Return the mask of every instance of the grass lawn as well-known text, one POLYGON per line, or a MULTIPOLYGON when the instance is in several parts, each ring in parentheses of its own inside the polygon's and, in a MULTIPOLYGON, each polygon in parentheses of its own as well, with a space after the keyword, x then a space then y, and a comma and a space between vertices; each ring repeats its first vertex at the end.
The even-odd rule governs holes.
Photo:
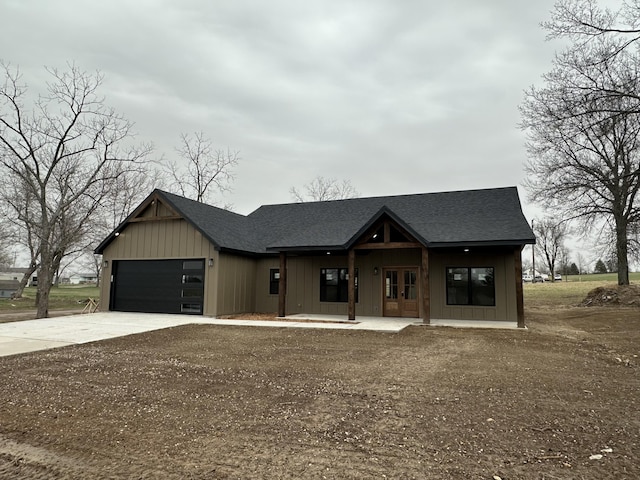
MULTIPOLYGON (((598 287, 617 284, 617 274, 613 273, 607 274, 595 274, 576 276, 563 276, 562 282, 528 283, 524 283, 524 301, 526 307, 551 307, 574 306, 580 303, 587 295, 590 291, 598 287)), ((630 273, 630 280, 632 284, 640 284, 640 273, 630 273)))
MULTIPOLYGON (((596 274, 574 275, 563 275, 563 282, 592 282, 613 283, 617 283, 617 273, 607 273, 605 274, 596 274)), ((640 283, 640 272, 630 272, 629 275, 631 283, 640 283)))
MULTIPOLYGON (((88 298, 99 299, 99 288, 95 286, 85 285, 64 285, 66 286, 52 287, 50 294, 50 310, 67 310, 80 308, 84 307, 88 298)), ((16 312, 32 310, 35 308, 36 287, 27 287, 24 292, 23 298, 19 299, 0 299, 0 312, 16 312)))

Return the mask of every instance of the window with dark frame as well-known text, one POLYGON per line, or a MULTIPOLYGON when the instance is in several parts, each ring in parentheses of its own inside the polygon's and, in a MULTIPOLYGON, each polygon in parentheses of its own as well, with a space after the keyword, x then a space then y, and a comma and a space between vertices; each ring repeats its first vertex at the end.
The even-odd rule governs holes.
POLYGON ((204 261, 202 260, 186 260, 184 261, 183 262, 183 270, 202 270, 204 267, 204 261))
MULTIPOLYGON (((348 268, 322 268, 320 272, 320 302, 348 302, 348 268)), ((355 269, 355 301, 358 302, 358 269, 355 269)))
POLYGON ((495 272, 493 267, 447 267, 447 305, 495 306, 495 272))
POLYGON ((190 259, 182 261, 182 275, 181 282, 183 285, 181 291, 181 297, 184 299, 180 306, 181 313, 202 314, 203 306, 203 286, 204 278, 203 274, 204 264, 204 259, 190 259))
POLYGON ((272 295, 278 295, 279 293, 279 284, 280 276, 279 269, 270 269, 270 274, 269 293, 272 295))

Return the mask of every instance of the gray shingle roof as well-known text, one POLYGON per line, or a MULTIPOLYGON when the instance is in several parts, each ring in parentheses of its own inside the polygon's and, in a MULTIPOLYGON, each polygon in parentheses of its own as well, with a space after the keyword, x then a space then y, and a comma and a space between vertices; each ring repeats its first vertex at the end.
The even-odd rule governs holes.
MULTIPOLYGON (((237 214, 162 191, 155 191, 218 248, 256 254, 288 250, 345 249, 350 247, 370 224, 382 215, 389 215, 423 244, 431 248, 452 246, 507 245, 534 244, 535 238, 522 212, 516 187, 352 199, 321 202, 296 203, 262 206, 247 216, 237 214)), ((99 249, 103 249, 108 243, 106 239, 99 249)))
POLYGON ((234 213, 223 209, 198 202, 170 193, 158 190, 157 192, 178 212, 214 244, 218 248, 234 250, 250 253, 258 253, 264 250, 259 241, 246 216, 234 213))
POLYGON ((346 248, 355 240, 354 235, 369 223, 370 219, 384 208, 422 243, 430 247, 462 245, 503 244, 521 245, 534 242, 534 236, 522 212, 516 187, 504 188, 366 198, 320 202, 263 206, 248 216, 265 232, 266 247, 274 249, 293 249, 297 247, 319 248, 328 247, 346 248), (269 229, 270 224, 276 228, 269 229))

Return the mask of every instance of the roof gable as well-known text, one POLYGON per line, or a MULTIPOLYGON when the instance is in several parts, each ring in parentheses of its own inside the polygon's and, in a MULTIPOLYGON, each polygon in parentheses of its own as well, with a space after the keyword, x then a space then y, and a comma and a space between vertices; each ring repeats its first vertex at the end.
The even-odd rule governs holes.
POLYGON ((418 235, 396 215, 387 207, 383 207, 367 224, 363 229, 355 234, 348 247, 365 248, 377 248, 381 246, 393 247, 402 244, 426 244, 426 242, 418 235))
POLYGON ((262 249, 256 244, 253 233, 246 216, 241 215, 219 208, 156 189, 96 248, 95 252, 101 254, 108 245, 131 223, 148 221, 185 220, 211 242, 216 249, 225 248, 250 253, 256 253, 262 249))

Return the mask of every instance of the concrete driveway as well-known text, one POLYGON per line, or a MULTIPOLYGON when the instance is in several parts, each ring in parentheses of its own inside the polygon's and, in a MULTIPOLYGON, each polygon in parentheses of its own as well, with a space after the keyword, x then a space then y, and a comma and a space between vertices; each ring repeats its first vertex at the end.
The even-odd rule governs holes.
POLYGON ((51 318, 10 322, 0 324, 0 356, 4 356, 77 344, 85 343, 192 323, 194 319, 184 315, 159 315, 139 313, 101 312, 92 314, 74 315, 51 318))
POLYGON ((288 317, 286 321, 263 321, 236 319, 218 319, 199 316, 117 312, 100 312, 91 314, 64 316, 53 318, 19 321, 0 324, 0 356, 5 356, 96 341, 188 324, 236 325, 244 326, 346 329, 369 330, 392 332, 397 332, 409 325, 415 323, 417 319, 386 319, 367 317, 362 317, 353 322, 338 323, 335 318, 300 316, 288 317))

